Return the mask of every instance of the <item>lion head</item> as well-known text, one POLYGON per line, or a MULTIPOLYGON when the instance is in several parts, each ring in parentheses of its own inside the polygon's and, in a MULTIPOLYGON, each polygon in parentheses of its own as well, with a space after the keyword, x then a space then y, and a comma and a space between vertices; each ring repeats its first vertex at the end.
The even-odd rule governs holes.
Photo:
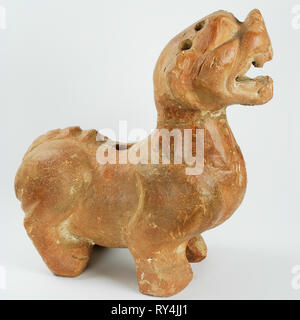
POLYGON ((177 104, 180 108, 202 110, 215 111, 233 104, 252 105, 259 105, 267 102, 273 97, 273 80, 268 76, 260 76, 254 79, 245 76, 252 64, 256 67, 263 67, 264 63, 272 59, 273 51, 263 18, 259 10, 252 10, 243 23, 237 20, 232 14, 225 11, 218 11, 197 22, 179 34, 169 42, 159 57, 154 73, 155 100, 158 107, 167 100, 177 104))

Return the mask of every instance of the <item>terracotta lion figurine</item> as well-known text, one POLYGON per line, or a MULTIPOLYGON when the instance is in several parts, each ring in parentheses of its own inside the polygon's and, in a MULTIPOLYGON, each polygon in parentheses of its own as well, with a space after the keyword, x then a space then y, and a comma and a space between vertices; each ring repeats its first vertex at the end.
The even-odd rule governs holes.
MULTIPOLYGON (((204 165, 201 175, 186 175, 186 164, 174 164, 172 156, 169 164, 119 164, 99 164, 97 157, 98 148, 108 143, 108 139, 99 142, 96 130, 83 131, 78 127, 54 130, 40 137, 30 146, 17 173, 15 181, 15 191, 25 213, 24 225, 29 236, 48 267, 55 275, 71 277, 79 275, 88 264, 94 245, 115 248, 129 248, 135 262, 139 289, 144 294, 159 296, 171 296, 184 289, 193 277, 190 263, 200 261, 206 257, 207 249, 201 233, 219 225, 229 218, 239 206, 244 196, 247 182, 244 159, 227 122, 226 109, 229 105, 240 104, 248 106, 265 104, 273 97, 273 85, 271 77, 263 76, 252 79, 245 75, 251 66, 261 67, 272 58, 273 53, 270 40, 261 13, 255 8, 242 24, 230 13, 223 11, 216 12, 195 23, 171 40, 160 55, 154 71, 154 93, 158 117, 156 129, 204 130, 204 165)), ((128 146, 114 145, 118 156, 132 148, 139 148, 149 143, 148 138, 128 146)), ((194 133, 191 148, 194 149, 195 139, 194 133)), ((161 157, 160 149, 156 153, 161 157)))

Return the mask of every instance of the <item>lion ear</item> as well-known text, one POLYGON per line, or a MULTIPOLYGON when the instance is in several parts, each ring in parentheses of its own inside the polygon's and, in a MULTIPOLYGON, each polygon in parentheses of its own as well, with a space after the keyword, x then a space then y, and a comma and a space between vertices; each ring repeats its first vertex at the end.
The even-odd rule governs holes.
POLYGON ((201 41, 197 41, 201 47, 196 49, 200 49, 203 53, 214 49, 228 41, 233 38, 234 35, 233 30, 239 31, 241 22, 235 23, 238 21, 232 14, 225 11, 218 11, 210 15, 202 21, 195 25, 195 30, 200 29, 199 36, 197 33, 196 36, 201 41))

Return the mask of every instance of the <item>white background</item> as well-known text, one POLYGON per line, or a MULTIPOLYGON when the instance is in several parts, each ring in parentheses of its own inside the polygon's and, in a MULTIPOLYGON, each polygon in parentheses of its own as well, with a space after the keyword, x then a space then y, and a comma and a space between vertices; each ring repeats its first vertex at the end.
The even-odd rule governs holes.
POLYGON ((27 236, 23 224, 23 213, 14 194, 13 184, 16 171, 27 148, 35 138, 51 129, 79 125, 84 129, 118 128, 118 120, 128 120, 129 129, 142 128, 148 131, 156 126, 156 114, 153 98, 152 72, 157 58, 168 41, 185 28, 206 15, 219 9, 231 11, 242 21, 255 6, 260 9, 265 19, 275 53, 274 60, 266 65, 263 70, 252 70, 249 75, 268 74, 272 76, 275 84, 274 99, 266 105, 257 107, 232 106, 228 110, 228 119, 246 160, 249 182, 246 196, 242 205, 231 219, 221 226, 204 234, 209 250, 207 260, 193 266, 194 279, 184 291, 173 298, 180 299, 300 299, 300 290, 294 290, 291 284, 293 277, 292 268, 300 263, 299 171, 297 165, 300 159, 299 152, 300 32, 300 19, 293 24, 292 7, 300 4, 300 0, 270 1, 167 0, 152 1, 46 0, 0 0, 0 4, 6 8, 6 30, 0 29, 0 128, 1 132, 0 227, 0 279, 7 279, 0 287, 0 299, 149 299, 138 292, 133 261, 127 249, 97 249, 87 270, 76 279, 55 277, 46 267, 27 236))

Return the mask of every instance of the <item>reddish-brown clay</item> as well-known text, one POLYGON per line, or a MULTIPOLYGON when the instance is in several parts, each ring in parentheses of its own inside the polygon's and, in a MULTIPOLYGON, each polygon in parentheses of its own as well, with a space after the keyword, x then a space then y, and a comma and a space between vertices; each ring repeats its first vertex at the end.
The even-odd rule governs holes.
MULTIPOLYGON (((241 203, 246 189, 246 172, 243 157, 227 122, 226 107, 233 104, 252 105, 264 104, 272 98, 273 90, 272 80, 268 77, 249 78, 244 75, 253 63, 258 68, 272 58, 272 48, 262 16, 258 10, 253 10, 242 24, 231 13, 219 11, 210 15, 186 29, 169 42, 159 58, 154 73, 155 100, 158 114, 157 129, 204 130, 204 169, 201 175, 187 175, 185 170, 188 165, 171 164, 99 164, 96 159, 97 149, 109 140, 97 141, 95 130, 83 131, 78 127, 52 131, 38 138, 28 150, 18 171, 15 181, 16 194, 26 214, 24 224, 28 234, 47 265, 57 275, 74 277, 81 273, 89 261, 93 245, 109 247, 128 247, 135 261, 139 288, 142 293, 157 296, 171 296, 182 290, 192 280, 192 272, 189 262, 198 262, 205 258, 208 250, 200 234, 222 223, 231 216, 241 203)), ((126 148, 142 147, 149 144, 149 137, 126 148)), ((118 147, 118 154, 128 151, 118 147)))

